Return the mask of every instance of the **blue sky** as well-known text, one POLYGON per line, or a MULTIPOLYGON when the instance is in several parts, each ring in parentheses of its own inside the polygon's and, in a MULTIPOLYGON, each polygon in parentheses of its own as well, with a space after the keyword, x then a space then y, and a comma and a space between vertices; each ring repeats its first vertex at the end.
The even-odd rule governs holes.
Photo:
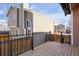
MULTIPOLYGON (((70 20, 70 15, 66 16, 65 16, 63 11, 61 7, 58 3, 30 3, 29 6, 30 9, 34 11, 39 12, 39 13, 49 17, 53 19, 51 20, 53 20, 57 23, 55 24, 61 24, 59 23, 67 25, 69 20, 70 20)), ((6 14, 12 4, 8 3, 3 3, 5 4, 1 3, 0 4, 0 23, 5 23, 6 24, 7 23, 7 19, 6 14)), ((17 7, 19 7, 21 5, 19 4, 13 4, 17 7)))

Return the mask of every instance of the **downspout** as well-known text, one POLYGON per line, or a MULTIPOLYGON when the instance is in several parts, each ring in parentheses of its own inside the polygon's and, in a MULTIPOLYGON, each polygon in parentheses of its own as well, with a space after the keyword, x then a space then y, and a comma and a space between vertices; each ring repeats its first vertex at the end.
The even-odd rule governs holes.
POLYGON ((73 36, 73 12, 71 8, 71 4, 68 5, 70 5, 71 15, 72 26, 71 27, 71 35, 72 33, 71 38, 71 45, 75 44, 74 43, 73 36))

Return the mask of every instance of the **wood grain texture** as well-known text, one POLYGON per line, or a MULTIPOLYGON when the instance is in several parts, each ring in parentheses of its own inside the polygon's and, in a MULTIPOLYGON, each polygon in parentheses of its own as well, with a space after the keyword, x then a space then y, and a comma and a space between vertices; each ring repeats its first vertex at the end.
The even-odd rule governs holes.
POLYGON ((56 42, 49 42, 45 43, 35 48, 34 49, 33 51, 31 50, 24 53, 19 56, 79 56, 79 47, 77 46, 72 46, 67 44, 63 44, 56 42))

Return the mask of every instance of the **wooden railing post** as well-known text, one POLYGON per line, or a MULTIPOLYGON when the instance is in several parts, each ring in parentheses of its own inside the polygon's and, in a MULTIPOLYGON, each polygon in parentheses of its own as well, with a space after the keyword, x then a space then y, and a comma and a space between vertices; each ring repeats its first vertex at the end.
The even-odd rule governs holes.
POLYGON ((51 31, 49 31, 49 40, 47 41, 51 41, 51 31))
POLYGON ((70 30, 69 33, 69 46, 71 43, 71 39, 70 30))
POLYGON ((26 52, 27 50, 27 33, 26 35, 26 52))
POLYGON ((4 57, 5 55, 5 36, 3 36, 4 38, 4 57))
POLYGON ((10 56, 12 56, 12 36, 10 34, 10 56))
POLYGON ((32 35, 32 50, 34 50, 33 39, 33 32, 32 35))
POLYGON ((47 35, 47 34, 46 32, 45 42, 47 42, 47 38, 48 40, 47 35))
POLYGON ((9 52, 10 45, 9 47, 10 43, 10 36, 8 36, 8 55, 10 55, 10 50, 9 52))
POLYGON ((18 55, 18 34, 17 37, 17 54, 15 55, 18 55))
POLYGON ((0 38, 0 57, 1 55, 1 36, 0 38))
POLYGON ((61 43, 64 43, 64 38, 62 32, 61 33, 61 43))

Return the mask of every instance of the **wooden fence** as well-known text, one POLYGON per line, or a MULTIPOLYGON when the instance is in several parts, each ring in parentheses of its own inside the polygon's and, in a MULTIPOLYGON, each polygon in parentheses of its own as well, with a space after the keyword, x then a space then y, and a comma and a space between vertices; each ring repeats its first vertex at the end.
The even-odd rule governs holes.
POLYGON ((61 34, 48 34, 50 35, 46 35, 48 36, 48 40, 51 41, 58 42, 62 43, 60 42, 63 41, 63 43, 67 43, 70 44, 71 40, 71 35, 64 35, 63 33, 61 37, 61 34), (63 38, 63 39, 62 40, 62 38, 63 38))
POLYGON ((32 49, 33 51, 33 44, 32 33, 28 38, 26 34, 21 34, 23 35, 14 35, 4 36, 0 36, 0 56, 15 56, 23 53, 24 52, 25 52, 32 49))

